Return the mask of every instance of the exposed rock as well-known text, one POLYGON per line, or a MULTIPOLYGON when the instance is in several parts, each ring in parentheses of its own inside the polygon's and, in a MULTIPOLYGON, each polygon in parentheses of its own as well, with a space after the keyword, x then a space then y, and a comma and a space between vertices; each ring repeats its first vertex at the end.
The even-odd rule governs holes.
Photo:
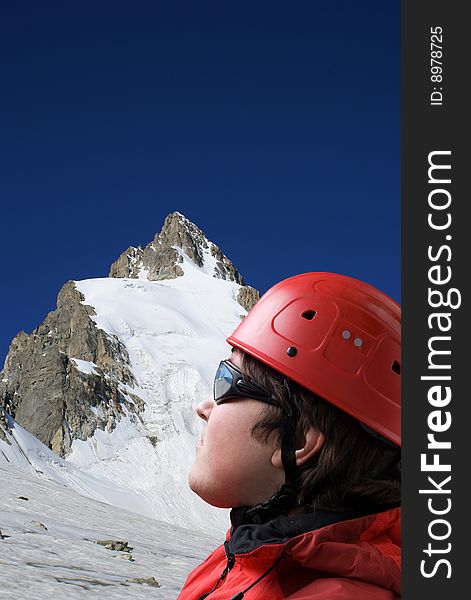
POLYGON ((43 323, 29 335, 22 331, 12 341, 3 371, 0 375, 0 405, 19 423, 55 452, 64 457, 69 453, 73 438, 84 440, 92 436, 96 428, 112 430, 127 406, 130 411, 139 412, 143 407, 143 401, 124 387, 134 387, 134 378, 130 369, 127 351, 118 338, 110 336, 96 326, 90 317, 94 312, 93 308, 81 304, 84 298, 76 289, 73 281, 69 281, 59 292, 56 310, 49 313, 43 323), (96 373, 83 373, 73 359, 78 359, 93 363, 96 373))
POLYGON ((151 578, 137 578, 127 579, 126 581, 130 583, 146 584, 153 587, 161 587, 160 583, 153 577, 149 577, 151 578))
POLYGON ((44 524, 39 521, 35 520, 32 520, 31 523, 32 524, 46 531, 49 529, 44 525, 44 524))
POLYGON ((135 247, 130 246, 126 251, 122 253, 118 259, 112 264, 109 275, 111 277, 128 277, 135 278, 139 277, 139 271, 142 263, 141 262, 143 251, 141 246, 135 247), (128 273, 125 276, 124 273, 128 273))
POLYGON ((23 496, 19 496, 18 499, 26 501, 29 501, 29 498, 23 496))
POLYGON ((154 448, 155 448, 157 444, 160 440, 159 440, 158 436, 152 435, 148 435, 147 437, 150 442, 154 448))
POLYGON ((238 293, 237 300, 238 303, 249 312, 254 306, 259 299, 260 295, 258 291, 254 288, 248 285, 241 287, 238 293))
POLYGON ((214 272, 214 277, 230 281, 234 281, 240 285, 245 285, 242 277, 233 264, 222 252, 218 246, 211 244, 211 255, 217 260, 214 272))
POLYGON ((177 247, 182 249, 185 253, 197 266, 202 267, 204 263, 203 251, 208 249, 208 241, 202 231, 194 224, 178 212, 174 212, 167 216, 160 234, 155 237, 154 242, 158 242, 164 247, 177 247))
POLYGON ((6 434, 6 432, 9 428, 9 426, 7 416, 2 406, 0 406, 0 439, 9 445, 11 445, 11 443, 6 434))
POLYGON ((130 553, 122 553, 124 554, 114 555, 113 554, 113 558, 119 558, 130 561, 131 562, 135 562, 135 561, 130 553))
POLYGON ((128 546, 128 542, 120 540, 96 540, 95 543, 101 545, 110 550, 117 551, 128 552, 132 552, 133 548, 128 546))
POLYGON ((117 277, 136 278, 145 276, 148 280, 153 281, 173 279, 184 274, 180 265, 184 261, 181 255, 175 248, 182 250, 192 262, 199 267, 203 267, 205 263, 205 256, 210 256, 217 261, 213 269, 213 276, 244 285, 243 279, 233 264, 216 245, 209 241, 201 230, 189 220, 178 212, 168 214, 160 233, 143 249, 139 246, 138 248, 130 247, 112 264, 109 275, 111 277, 117 277))

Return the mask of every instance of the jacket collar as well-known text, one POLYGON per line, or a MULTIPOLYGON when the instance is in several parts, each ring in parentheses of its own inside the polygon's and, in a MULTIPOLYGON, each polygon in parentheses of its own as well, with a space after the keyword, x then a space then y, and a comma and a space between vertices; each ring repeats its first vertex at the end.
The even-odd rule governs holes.
MULTIPOLYGON (((251 552, 261 546, 283 544, 296 537, 309 532, 313 532, 334 524, 361 518, 379 512, 370 510, 348 510, 337 512, 320 510, 291 516, 281 515, 265 523, 248 523, 244 520, 245 508, 238 508, 231 511, 231 520, 232 526, 228 542, 228 546, 232 554, 243 554, 251 552)), ((396 508, 398 504, 381 507, 386 511, 396 508)))

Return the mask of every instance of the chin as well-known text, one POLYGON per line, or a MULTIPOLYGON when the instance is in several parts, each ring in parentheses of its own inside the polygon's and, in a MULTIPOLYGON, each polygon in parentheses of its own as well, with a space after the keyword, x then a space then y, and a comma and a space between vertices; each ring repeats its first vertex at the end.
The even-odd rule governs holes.
POLYGON ((191 470, 188 477, 188 484, 191 490, 207 503, 217 508, 221 508, 228 509, 233 507, 239 505, 237 501, 228 494, 226 489, 221 495, 221 485, 212 485, 201 480, 191 470))

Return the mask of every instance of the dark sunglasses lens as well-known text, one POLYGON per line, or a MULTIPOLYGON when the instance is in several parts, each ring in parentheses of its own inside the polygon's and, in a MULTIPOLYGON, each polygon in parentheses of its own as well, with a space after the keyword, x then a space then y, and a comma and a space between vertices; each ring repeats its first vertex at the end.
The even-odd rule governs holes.
POLYGON ((225 364, 221 363, 216 373, 214 383, 214 399, 216 400, 220 398, 231 389, 233 381, 233 376, 231 372, 225 364))

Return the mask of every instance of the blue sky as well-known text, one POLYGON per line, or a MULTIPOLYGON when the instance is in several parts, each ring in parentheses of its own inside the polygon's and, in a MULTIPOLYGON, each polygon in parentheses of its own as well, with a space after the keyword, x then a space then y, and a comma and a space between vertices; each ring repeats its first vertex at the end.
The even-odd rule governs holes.
POLYGON ((263 291, 285 277, 305 271, 334 271, 367 280, 400 301, 400 1, 294 1, 132 1, 45 2, 2 3, 0 10, 0 67, 2 72, 0 159, 1 243, 2 258, 0 364, 12 339, 19 330, 32 331, 55 306, 57 292, 67 280, 106 276, 113 260, 130 245, 147 244, 160 229, 166 215, 176 209, 195 222, 233 261, 248 283, 263 291))

